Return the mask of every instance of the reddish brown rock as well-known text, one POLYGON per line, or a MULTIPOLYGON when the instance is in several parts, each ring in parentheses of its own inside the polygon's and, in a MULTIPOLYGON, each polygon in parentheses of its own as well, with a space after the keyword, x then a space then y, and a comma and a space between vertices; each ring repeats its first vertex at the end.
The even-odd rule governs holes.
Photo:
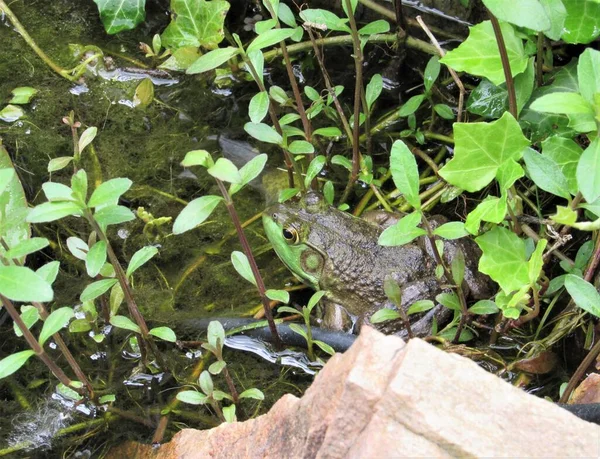
POLYGON ((182 430, 170 442, 155 450, 146 445, 129 444, 113 451, 110 457, 179 458, 231 457, 250 458, 274 457, 279 458, 295 457, 352 458, 404 456, 464 457, 489 456, 599 457, 600 453, 600 427, 581 420, 548 402, 527 394, 483 370, 471 361, 459 356, 445 353, 418 339, 406 344, 398 338, 383 335, 364 326, 361 336, 347 353, 333 356, 301 400, 291 395, 281 398, 266 415, 241 423, 223 425, 208 431, 182 430))
POLYGON ((600 403, 600 374, 596 373, 592 373, 585 378, 575 390, 569 402, 572 404, 577 404, 600 403))

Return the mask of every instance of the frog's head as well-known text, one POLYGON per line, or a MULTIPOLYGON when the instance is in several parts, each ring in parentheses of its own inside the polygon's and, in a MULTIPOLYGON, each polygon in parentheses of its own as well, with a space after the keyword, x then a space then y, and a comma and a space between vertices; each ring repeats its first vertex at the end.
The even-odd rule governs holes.
POLYGON ((305 283, 317 289, 326 258, 319 235, 319 217, 330 208, 320 193, 308 192, 301 199, 277 204, 266 209, 263 215, 263 222, 266 234, 278 256, 289 269, 305 283))

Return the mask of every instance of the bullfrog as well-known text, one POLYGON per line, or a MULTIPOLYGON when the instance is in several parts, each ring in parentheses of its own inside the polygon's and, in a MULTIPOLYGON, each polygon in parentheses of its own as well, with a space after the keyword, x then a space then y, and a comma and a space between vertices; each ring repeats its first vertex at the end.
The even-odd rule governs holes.
MULTIPOLYGON (((391 247, 378 245, 378 239, 385 226, 393 222, 393 218, 382 224, 381 218, 370 221, 353 216, 328 204, 320 193, 309 191, 299 199, 276 204, 267 208, 262 216, 266 234, 279 258, 297 278, 314 289, 327 292, 321 301, 324 310, 320 326, 331 329, 355 332, 369 319, 372 314, 383 307, 396 309, 393 303, 386 298, 383 285, 386 277, 391 276, 402 288, 402 307, 406 309, 417 300, 434 299, 437 294, 447 289, 435 275, 435 260, 428 240, 422 237, 407 245, 391 247)), ((445 241, 444 256, 449 264, 459 248, 465 256, 464 291, 474 299, 490 298, 491 292, 488 277, 478 272, 477 265, 481 253, 474 241, 464 238, 452 241, 445 241)), ((418 337, 429 334, 433 315, 441 319, 441 313, 452 313, 447 309, 439 306, 410 326, 418 337)), ((431 217, 431 221, 441 225, 441 217, 431 217)))

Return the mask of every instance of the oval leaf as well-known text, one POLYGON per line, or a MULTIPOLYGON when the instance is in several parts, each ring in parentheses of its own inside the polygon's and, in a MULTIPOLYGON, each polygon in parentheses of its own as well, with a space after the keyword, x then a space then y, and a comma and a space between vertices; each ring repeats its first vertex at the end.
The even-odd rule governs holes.
POLYGON ((53 290, 49 283, 29 268, 18 266, 0 266, 0 293, 11 300, 15 301, 28 302, 36 301, 41 302, 53 301, 53 290))
POLYGON ((49 337, 53 335, 63 328, 67 326, 70 320, 74 315, 73 309, 69 307, 62 307, 52 312, 46 319, 38 339, 39 342, 42 347, 49 337))
POLYGON ((180 234, 196 227, 207 219, 215 208, 223 198, 216 196, 210 195, 195 199, 189 203, 187 205, 181 212, 176 219, 173 226, 173 234, 180 234))

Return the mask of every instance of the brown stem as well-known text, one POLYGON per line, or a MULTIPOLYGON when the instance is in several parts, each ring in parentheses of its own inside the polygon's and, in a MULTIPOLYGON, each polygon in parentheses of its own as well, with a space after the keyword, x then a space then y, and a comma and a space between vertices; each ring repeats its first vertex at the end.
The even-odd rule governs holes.
POLYGON ((493 14, 488 11, 493 28, 497 43, 505 77, 509 103, 509 111, 516 120, 518 117, 517 105, 515 89, 511 71, 510 64, 505 44, 499 22, 493 14))
POLYGON ((134 298, 133 293, 125 272, 122 267, 105 233, 96 221, 89 209, 87 209, 85 216, 89 223, 100 239, 106 243, 107 249, 107 253, 109 260, 115 271, 115 273, 122 289, 131 316, 135 322, 140 328, 140 333, 143 340, 151 350, 155 357, 160 367, 164 370, 168 370, 168 367, 152 338, 144 318, 140 311, 134 298))
POLYGON ((237 232, 243 250, 249 262, 264 309, 264 310, 275 345, 278 349, 282 347, 282 343, 277 330, 269 304, 269 300, 266 295, 266 289, 261 275, 253 255, 252 250, 243 230, 232 200, 226 188, 221 180, 215 179, 224 198, 226 206, 237 232))
POLYGON ((48 368, 57 378, 60 382, 81 394, 83 392, 81 388, 73 386, 73 382, 53 360, 45 351, 23 321, 12 302, 4 296, 0 294, 0 299, 3 305, 23 335, 29 346, 48 368))
POLYGON ((233 404, 237 404, 239 400, 239 395, 227 367, 224 367, 222 372, 228 386, 231 395, 233 399, 233 404))

